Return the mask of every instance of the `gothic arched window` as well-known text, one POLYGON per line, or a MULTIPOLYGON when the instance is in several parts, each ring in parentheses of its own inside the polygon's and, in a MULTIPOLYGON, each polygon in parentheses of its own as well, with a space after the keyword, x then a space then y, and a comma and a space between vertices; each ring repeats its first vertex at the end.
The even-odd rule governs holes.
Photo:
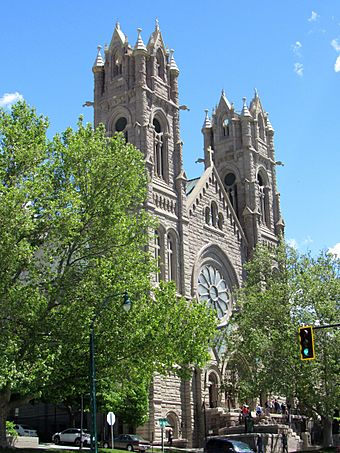
POLYGON ((117 52, 113 54, 112 61, 112 76, 114 77, 118 76, 122 74, 122 59, 118 52, 117 52))
POLYGON ((210 212, 210 208, 207 206, 205 209, 204 214, 205 212, 205 221, 207 225, 210 225, 211 221, 210 212))
POLYGON ((157 283, 160 281, 160 276, 161 256, 161 243, 159 234, 157 230, 153 233, 155 234, 154 239, 154 255, 157 267, 156 273, 156 277, 155 279, 157 283))
POLYGON ((229 137, 231 134, 231 122, 227 117, 223 122, 223 134, 225 137, 229 137))
POLYGON ((176 250, 175 241, 173 237, 169 234, 167 237, 167 257, 168 277, 168 281, 172 280, 176 282, 176 250))
POLYGON ((216 227, 217 226, 218 218, 218 208, 216 203, 214 202, 212 202, 211 205, 211 222, 212 226, 216 227))
POLYGON ((224 181, 225 188, 228 195, 230 201, 236 214, 238 214, 238 203, 237 190, 236 177, 234 173, 230 172, 225 176, 224 181))
POLYGON ((155 173, 159 178, 166 179, 166 159, 165 152, 164 135, 162 131, 161 124, 156 117, 153 121, 153 125, 155 130, 154 141, 154 155, 155 173))
POLYGON ((259 190, 259 201, 261 218, 261 222, 266 225, 269 226, 269 207, 268 190, 265 185, 264 180, 260 173, 258 173, 257 179, 259 190))
POLYGON ((263 118, 261 114, 259 114, 258 117, 258 121, 259 137, 263 140, 265 139, 265 135, 264 124, 263 118))
POLYGON ((126 129, 127 125, 127 120, 125 117, 121 117, 116 121, 115 126, 115 132, 122 132, 124 135, 126 141, 128 141, 128 133, 126 129))
POLYGON ((165 73, 164 70, 164 57, 163 53, 161 49, 158 49, 156 55, 157 73, 158 76, 164 80, 165 73))

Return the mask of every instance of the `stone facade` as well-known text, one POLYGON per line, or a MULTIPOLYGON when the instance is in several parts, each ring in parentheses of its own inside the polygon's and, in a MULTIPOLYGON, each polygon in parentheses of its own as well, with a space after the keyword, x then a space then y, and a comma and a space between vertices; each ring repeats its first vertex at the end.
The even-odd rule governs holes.
MULTIPOLYGON (((222 328, 226 325, 233 309, 231 290, 240 286, 244 278, 243 265, 250 256, 256 243, 260 241, 272 245, 277 244, 279 234, 283 232, 284 225, 280 212, 280 202, 276 186, 273 136, 275 132, 256 92, 248 108, 245 98, 242 111, 237 113, 222 91, 218 106, 210 118, 207 110, 202 130, 204 141, 204 172, 201 177, 188 181, 183 168, 179 120, 179 110, 186 107, 179 105, 178 90, 179 71, 171 51, 165 48, 158 22, 146 46, 139 30, 136 43, 132 48, 117 22, 109 47, 104 48, 105 58, 102 57, 100 47, 93 67, 94 79, 94 124, 104 123, 109 135, 120 132, 144 153, 149 180, 147 209, 158 218, 159 226, 150 245, 159 263, 159 273, 154 278, 156 286, 160 279, 175 280, 179 293, 188 298, 197 297, 214 307, 222 328)), ((218 351, 211 351, 211 362, 205 370, 195 370, 191 381, 182 381, 172 375, 165 379, 155 376, 150 393, 150 421, 138 430, 147 438, 159 442, 162 433, 156 421, 166 417, 173 430, 174 440, 181 439, 190 447, 200 445, 206 429, 206 410, 222 410, 227 398, 218 390, 224 374, 218 351)))

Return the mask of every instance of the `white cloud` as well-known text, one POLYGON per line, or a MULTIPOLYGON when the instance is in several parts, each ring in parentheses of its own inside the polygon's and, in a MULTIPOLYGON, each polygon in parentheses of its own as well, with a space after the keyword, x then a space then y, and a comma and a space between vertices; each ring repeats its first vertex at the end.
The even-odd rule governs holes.
POLYGON ((20 93, 16 92, 14 93, 5 93, 0 99, 0 107, 9 107, 16 102, 24 99, 22 95, 20 93))
POLYGON ((340 52, 340 44, 337 39, 333 39, 331 42, 331 46, 333 47, 336 52, 340 52))
POLYGON ((302 45, 300 41, 296 41, 294 45, 292 45, 293 50, 294 54, 300 56, 300 50, 302 47, 302 45))
POLYGON ((312 11, 311 15, 308 19, 309 22, 313 22, 317 21, 317 20, 320 16, 314 11, 312 11))
POLYGON ((298 243, 296 239, 287 239, 287 241, 286 241, 289 246, 297 250, 298 246, 298 243))
POLYGON ((294 66, 294 71, 298 76, 302 77, 303 75, 304 68, 302 63, 295 63, 294 66))
POLYGON ((340 257, 340 242, 336 244, 332 247, 328 249, 328 252, 338 257, 339 259, 340 257))
POLYGON ((334 67, 335 72, 340 72, 340 55, 339 55, 336 60, 334 67))

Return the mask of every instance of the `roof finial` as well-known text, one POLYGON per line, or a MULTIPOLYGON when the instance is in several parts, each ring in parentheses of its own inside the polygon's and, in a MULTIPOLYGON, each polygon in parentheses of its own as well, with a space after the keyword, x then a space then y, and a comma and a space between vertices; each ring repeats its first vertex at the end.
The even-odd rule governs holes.
POLYGON ((205 118, 202 128, 204 129, 213 127, 212 126, 208 113, 209 113, 209 110, 207 109, 203 110, 205 111, 205 118))
POLYGON ((141 50, 146 51, 146 48, 142 39, 141 34, 142 29, 141 28, 137 28, 138 35, 136 44, 135 45, 134 50, 141 50))
POLYGON ((104 61, 102 57, 101 52, 102 47, 103 46, 99 45, 97 47, 97 54, 96 59, 94 63, 93 68, 100 67, 100 68, 104 66, 104 61))
POLYGON ((120 24, 118 20, 116 22, 115 28, 119 30, 120 30, 120 24))
POLYGON ((222 88, 221 93, 222 96, 225 96, 225 92, 224 88, 222 88))
POLYGON ((174 52, 174 50, 172 49, 170 49, 170 70, 179 73, 179 70, 173 56, 174 52))
POLYGON ((258 93, 257 88, 254 88, 255 98, 258 98, 259 97, 258 93))
POLYGON ((156 16, 155 23, 155 30, 158 31, 159 29, 159 22, 157 17, 156 16))
POLYGON ((246 101, 246 97, 243 97, 243 106, 241 114, 241 116, 246 117, 251 117, 250 113, 248 109, 246 101))

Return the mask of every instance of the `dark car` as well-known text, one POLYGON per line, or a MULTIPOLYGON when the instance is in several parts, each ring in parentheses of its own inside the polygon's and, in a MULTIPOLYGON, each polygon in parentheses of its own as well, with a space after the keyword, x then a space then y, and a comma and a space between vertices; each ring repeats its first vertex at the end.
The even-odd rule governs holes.
MULTIPOLYGON (((150 448, 150 443, 137 434, 123 434, 114 438, 114 449, 125 449, 129 451, 135 451, 144 452, 150 448)), ((111 448, 111 440, 102 442, 103 448, 111 448)))
POLYGON ((204 453, 253 453, 253 450, 246 443, 228 438, 224 437, 212 437, 207 440, 204 450, 204 453))

